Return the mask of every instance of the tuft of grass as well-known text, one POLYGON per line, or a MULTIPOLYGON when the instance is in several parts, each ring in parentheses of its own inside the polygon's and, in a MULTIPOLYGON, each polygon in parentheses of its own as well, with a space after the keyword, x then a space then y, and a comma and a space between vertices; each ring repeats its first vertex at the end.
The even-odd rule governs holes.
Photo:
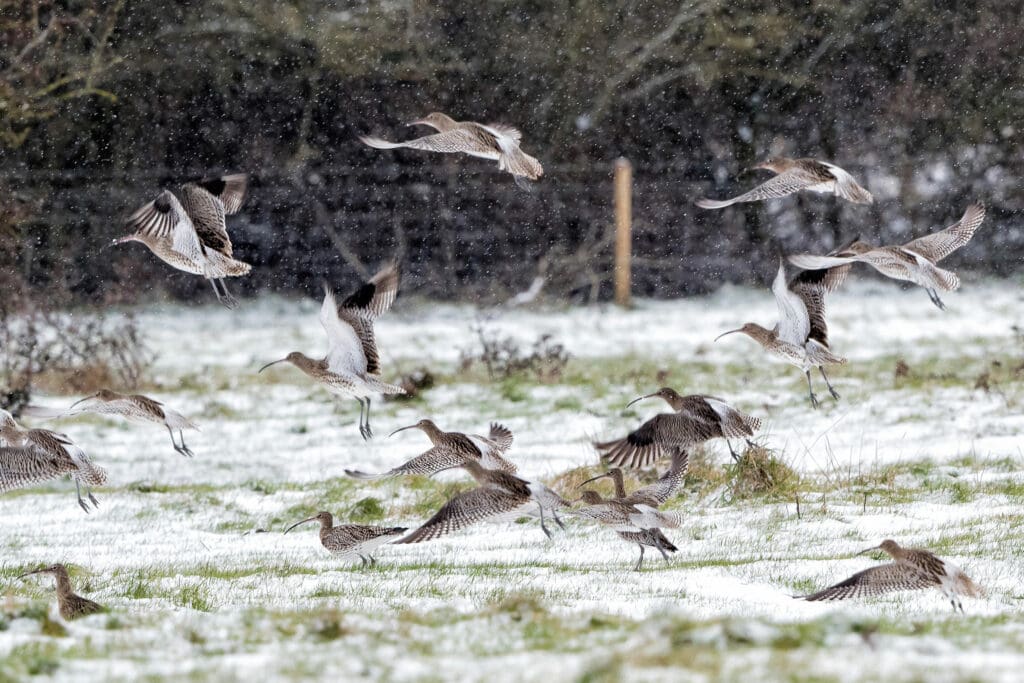
POLYGON ((385 509, 380 500, 374 497, 367 497, 359 500, 348 510, 347 518, 353 522, 358 523, 367 523, 383 519, 385 515, 385 509))
POLYGON ((788 498, 797 490, 800 484, 800 478, 796 471, 768 448, 755 444, 746 448, 739 461, 729 469, 731 491, 734 499, 741 499, 757 497, 788 498))
POLYGON ((177 605, 198 611, 206 612, 213 611, 205 590, 201 585, 196 584, 182 586, 173 597, 173 602, 177 605))

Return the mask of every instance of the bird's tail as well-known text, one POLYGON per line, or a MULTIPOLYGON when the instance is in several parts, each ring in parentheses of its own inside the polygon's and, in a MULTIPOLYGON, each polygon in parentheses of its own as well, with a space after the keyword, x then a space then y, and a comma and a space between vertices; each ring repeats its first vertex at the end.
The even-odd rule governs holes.
POLYGON ((653 540, 655 540, 657 544, 667 552, 677 552, 678 548, 666 537, 660 529, 654 529, 650 531, 653 540))
POLYGON ((957 589, 964 595, 975 598, 981 598, 985 597, 985 590, 960 571, 957 582, 957 589))
POLYGON ((960 280, 956 274, 950 271, 934 266, 926 265, 924 270, 928 277, 933 281, 935 288, 947 291, 953 291, 959 288, 960 284, 960 280))
POLYGON ((400 386, 387 383, 373 377, 369 377, 366 381, 367 386, 373 391, 378 393, 387 395, 402 394, 407 394, 406 390, 400 386))
POLYGON ((842 174, 836 184, 835 194, 851 202, 861 204, 871 204, 874 200, 872 194, 853 180, 853 178, 847 174, 842 174))
POLYGON ((846 358, 835 355, 826 347, 818 343, 813 340, 809 340, 806 346, 808 357, 816 366, 829 365, 841 365, 847 362, 846 358))
POLYGON ((522 176, 531 180, 536 180, 543 175, 543 169, 539 161, 535 158, 523 152, 517 147, 511 147, 508 149, 503 148, 504 152, 499 158, 499 169, 507 171, 518 178, 522 176))
POLYGON ((178 430, 187 429, 191 429, 199 431, 199 426, 178 412, 164 408, 165 422, 169 428, 178 430))
POLYGON ((368 146, 377 149, 392 149, 404 147, 404 143, 393 143, 374 136, 360 136, 359 140, 368 146))
POLYGON ((208 278, 236 277, 248 274, 251 270, 251 265, 247 263, 236 260, 212 250, 206 250, 206 261, 203 265, 203 275, 208 278))

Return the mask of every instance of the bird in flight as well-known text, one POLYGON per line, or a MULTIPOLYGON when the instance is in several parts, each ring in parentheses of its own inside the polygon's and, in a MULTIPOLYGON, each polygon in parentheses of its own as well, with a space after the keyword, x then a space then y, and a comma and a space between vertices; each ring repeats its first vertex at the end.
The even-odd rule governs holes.
POLYGON ((697 201, 696 205, 705 209, 720 209, 738 203, 759 201, 783 197, 805 190, 818 193, 833 194, 854 203, 869 204, 873 202, 873 197, 869 192, 858 184, 850 174, 841 168, 830 163, 807 158, 795 159, 781 157, 769 159, 747 170, 764 169, 777 174, 772 178, 744 194, 725 200, 715 200, 704 198, 697 201))

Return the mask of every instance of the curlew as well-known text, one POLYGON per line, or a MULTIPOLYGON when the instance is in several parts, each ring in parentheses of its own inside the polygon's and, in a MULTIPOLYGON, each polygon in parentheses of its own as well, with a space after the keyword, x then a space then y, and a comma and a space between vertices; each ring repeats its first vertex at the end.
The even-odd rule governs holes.
POLYGON ((500 424, 492 423, 488 437, 441 431, 434 422, 425 418, 415 424, 395 430, 391 435, 410 429, 419 429, 425 433, 432 443, 432 448, 401 465, 382 473, 367 473, 355 470, 344 470, 348 476, 363 480, 409 475, 432 476, 442 471, 460 467, 468 459, 476 459, 485 469, 502 471, 514 474, 517 467, 502 455, 511 447, 513 436, 510 430, 500 424))
POLYGON ((195 455, 185 444, 183 433, 184 428, 198 430, 198 426, 181 414, 148 397, 136 394, 130 395, 122 394, 106 389, 102 389, 94 394, 78 401, 66 410, 54 410, 32 406, 26 407, 24 414, 34 417, 47 418, 57 418, 70 417, 86 413, 119 416, 136 423, 153 423, 165 426, 171 437, 174 450, 188 458, 195 455), (178 433, 178 440, 175 439, 175 429, 178 433))
POLYGON ((544 511, 549 510, 559 527, 564 526, 557 514, 557 509, 569 507, 569 503, 556 493, 542 484, 528 481, 505 471, 484 469, 475 459, 467 459, 460 466, 468 471, 478 483, 477 487, 456 495, 441 507, 428 521, 396 543, 417 543, 433 540, 480 522, 509 521, 530 513, 536 507, 539 512, 542 531, 550 538, 551 534, 545 523, 544 511))
POLYGON ((104 607, 93 601, 78 595, 72 591, 69 577, 66 567, 62 564, 54 564, 49 566, 24 573, 17 578, 24 578, 33 574, 48 573, 53 575, 55 579, 57 597, 60 615, 64 620, 71 620, 81 617, 105 611, 104 607))
POLYGON ((365 441, 373 437, 369 421, 371 396, 378 394, 404 394, 405 390, 398 386, 383 382, 380 378, 379 356, 374 333, 374 321, 390 308, 396 296, 399 280, 398 266, 394 263, 385 266, 347 298, 338 306, 332 291, 325 284, 325 295, 319 316, 328 338, 328 351, 324 359, 313 359, 299 352, 289 353, 285 358, 264 365, 258 372, 278 363, 289 362, 337 396, 356 399, 360 406, 359 430, 365 441))
POLYGON ((571 510, 569 514, 588 518, 613 528, 622 539, 630 543, 636 543, 640 549, 640 557, 634 570, 641 571, 645 547, 656 547, 667 562, 669 552, 674 552, 678 549, 663 535, 662 528, 679 528, 681 520, 678 514, 658 511, 655 507, 644 502, 632 502, 622 498, 604 499, 597 491, 585 490, 577 502, 585 503, 584 507, 571 510))
POLYGON ((78 504, 87 513, 91 511, 81 494, 81 485, 85 484, 87 496, 94 506, 99 506, 89 487, 104 485, 107 480, 106 472, 92 462, 88 455, 65 435, 42 429, 26 429, 20 426, 6 410, 0 410, 0 493, 68 475, 75 481, 78 504))
POLYGON ((873 596, 898 591, 937 588, 950 602, 954 610, 964 611, 959 596, 981 598, 984 592, 961 569, 949 561, 941 559, 928 550, 904 548, 892 540, 885 540, 878 546, 871 547, 857 554, 861 555, 879 549, 891 556, 895 561, 858 572, 842 582, 810 595, 796 597, 811 601, 826 601, 873 596))
POLYGON ((985 207, 977 202, 968 207, 960 220, 941 231, 914 240, 903 245, 875 247, 857 240, 844 249, 827 256, 804 254, 789 256, 790 262, 799 267, 812 270, 833 267, 858 262, 867 263, 884 275, 891 278, 911 282, 924 288, 932 301, 939 309, 944 310, 944 305, 937 291, 953 291, 959 288, 960 282, 957 274, 937 267, 937 263, 968 243, 985 218, 985 207))
POLYGON ((733 333, 743 333, 756 341, 768 352, 802 369, 807 381, 810 400, 813 407, 818 407, 819 403, 812 386, 810 368, 818 368, 833 398, 840 399, 824 370, 825 365, 844 364, 846 359, 833 354, 830 349, 825 315, 825 294, 835 290, 845 279, 850 268, 849 264, 822 270, 802 271, 787 284, 784 264, 780 261, 779 269, 772 286, 779 312, 779 322, 770 330, 755 323, 746 323, 739 329, 728 331, 718 336, 716 340, 733 333))
POLYGON ((807 158, 798 159, 780 158, 773 158, 756 165, 747 170, 763 169, 776 173, 774 177, 744 194, 724 200, 699 199, 695 205, 705 209, 720 209, 737 203, 752 202, 783 197, 805 190, 818 193, 833 194, 854 203, 873 203, 873 196, 857 183, 848 172, 830 163, 807 158))
POLYGON ((319 534, 321 543, 331 554, 344 560, 354 560, 357 556, 361 561, 363 566, 376 563, 373 553, 377 548, 406 531, 407 527, 386 527, 350 524, 333 525, 333 517, 330 512, 322 511, 316 515, 292 524, 285 530, 285 534, 301 524, 317 521, 321 524, 319 534))
POLYGON ((373 136, 362 136, 358 138, 365 144, 376 149, 408 148, 445 153, 464 153, 472 156, 498 161, 499 169, 511 173, 518 184, 525 188, 523 179, 536 180, 543 174, 543 169, 538 160, 520 150, 521 134, 516 128, 495 124, 486 125, 469 121, 456 121, 444 114, 435 112, 408 125, 424 125, 436 129, 436 133, 404 142, 390 142, 373 136))
POLYGON ((225 215, 237 214, 245 197, 247 185, 247 174, 232 174, 183 184, 178 189, 178 196, 166 189, 155 199, 139 209, 128 219, 127 226, 134 232, 113 241, 115 245, 134 241, 143 243, 159 258, 178 270, 203 276, 210 281, 218 301, 231 309, 238 305, 226 288, 224 278, 241 276, 250 272, 252 266, 233 258, 233 249, 226 227, 225 215))

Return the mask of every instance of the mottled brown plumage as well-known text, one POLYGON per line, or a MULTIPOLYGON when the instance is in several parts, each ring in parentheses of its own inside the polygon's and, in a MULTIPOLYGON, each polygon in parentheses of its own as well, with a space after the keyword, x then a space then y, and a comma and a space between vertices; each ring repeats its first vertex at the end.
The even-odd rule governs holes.
POLYGON ((72 591, 68 572, 63 564, 56 564, 24 573, 18 577, 23 578, 34 574, 47 573, 54 575, 60 616, 66 620, 71 620, 97 613, 106 611, 104 607, 93 601, 78 595, 72 591))
POLYGON ((748 192, 727 200, 700 199, 696 202, 697 206, 707 209, 720 209, 737 203, 758 201, 783 197, 804 190, 820 193, 833 194, 854 203, 873 203, 873 196, 855 181, 851 175, 841 168, 829 163, 807 158, 798 159, 774 158, 753 166, 750 170, 762 169, 771 171, 777 175, 748 192))
POLYGON ((375 549, 407 531, 407 527, 386 527, 351 524, 334 525, 331 513, 323 510, 316 515, 293 524, 285 530, 285 534, 302 524, 317 520, 320 524, 319 536, 322 544, 331 554, 344 560, 359 558, 364 566, 377 563, 372 553, 375 549))
POLYGON ((877 566, 864 570, 837 584, 811 595, 797 596, 809 601, 834 600, 874 596, 897 591, 922 589, 935 587, 949 599, 954 610, 964 611, 959 596, 982 597, 983 591, 954 564, 938 557, 928 550, 903 548, 892 540, 885 540, 879 545, 865 550, 857 554, 863 554, 879 548, 896 560, 891 563, 877 566))

